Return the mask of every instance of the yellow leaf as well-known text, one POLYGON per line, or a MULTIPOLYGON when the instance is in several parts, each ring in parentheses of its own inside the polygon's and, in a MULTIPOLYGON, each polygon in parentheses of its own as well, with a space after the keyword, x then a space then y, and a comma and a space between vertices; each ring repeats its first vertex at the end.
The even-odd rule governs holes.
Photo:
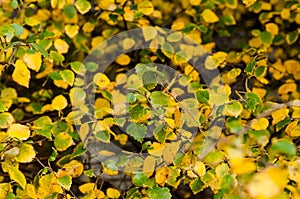
POLYGON ((142 30, 144 38, 145 38, 145 41, 149 41, 153 39, 157 36, 157 32, 158 33, 156 28, 152 27, 144 27, 142 30))
POLYGON ((7 196, 8 192, 12 191, 11 188, 11 187, 10 183, 0 183, 0 197, 1 199, 5 199, 6 197, 4 196, 7 196))
POLYGON ((156 142, 154 142, 149 148, 148 150, 149 154, 156 156, 161 156, 163 153, 163 151, 165 147, 165 143, 163 144, 156 142))
POLYGON ((286 127, 285 131, 289 136, 296 137, 300 136, 300 126, 298 125, 298 121, 294 121, 292 122, 286 127))
POLYGON ((219 21, 219 19, 217 15, 211 10, 210 9, 206 9, 201 13, 203 14, 201 14, 205 22, 210 23, 214 23, 219 21))
POLYGON ((122 41, 122 45, 121 43, 123 49, 126 50, 127 50, 134 46, 135 44, 135 40, 131 38, 126 38, 122 41))
POLYGON ((19 84, 20 85, 29 88, 30 74, 30 72, 25 64, 22 60, 18 59, 15 64, 15 68, 12 75, 13 80, 19 84))
POLYGON ((79 30, 79 26, 77 25, 73 25, 67 24, 65 27, 65 31, 67 35, 71 38, 73 38, 77 35, 79 30))
POLYGON ((282 19, 288 20, 290 17, 290 9, 286 8, 282 9, 282 10, 280 14, 282 19))
POLYGON ((67 53, 69 49, 69 45, 64 40, 60 39, 56 39, 54 42, 54 45, 58 52, 62 54, 67 53))
POLYGON ((33 17, 26 17, 25 19, 25 23, 30 26, 35 26, 41 23, 40 22, 38 19, 37 19, 33 17))
POLYGON ((237 175, 241 175, 253 172, 256 170, 256 164, 255 164, 253 159, 247 158, 235 158, 230 160, 230 167, 233 173, 237 175))
POLYGON ((59 95, 55 97, 52 101, 52 107, 56 110, 60 111, 67 107, 68 103, 66 99, 63 95, 59 95))
POLYGON ((289 110, 288 108, 283 108, 278 110, 277 110, 273 112, 272 111, 272 115, 271 113, 273 119, 272 124, 272 125, 276 124, 280 121, 284 119, 288 116, 289 110))
POLYGON ((152 3, 153 2, 147 1, 143 1, 139 3, 138 6, 138 10, 139 10, 145 15, 149 15, 153 13, 154 11, 154 7, 152 3))
POLYGON ((283 169, 275 167, 269 167, 265 169, 262 172, 256 173, 248 185, 247 188, 251 197, 256 198, 270 198, 278 194, 283 191, 283 189, 287 182, 287 171, 283 169))
POLYGON ((117 189, 112 188, 108 188, 106 191, 107 196, 111 198, 119 198, 121 194, 120 193, 117 189))
POLYGON ((279 31, 279 29, 277 25, 278 24, 273 23, 269 23, 265 25, 266 29, 266 31, 272 33, 273 35, 277 35, 279 31))
POLYGON ((249 7, 254 4, 257 0, 243 0, 243 4, 244 3, 246 7, 249 7))
POLYGON ((190 4, 194 6, 196 6, 200 5, 201 1, 202 0, 190 0, 190 4))
POLYGON ((251 122, 251 128, 255 130, 264 130, 268 127, 269 123, 268 119, 264 118, 259 118, 261 119, 253 119, 251 122))
POLYGON ((129 64, 131 60, 129 56, 127 54, 123 54, 121 55, 114 61, 120 65, 124 66, 129 64))
POLYGON ((64 165, 63 168, 67 173, 67 175, 71 176, 73 178, 79 177, 82 173, 84 168, 83 169, 83 164, 77 160, 72 160, 72 161, 64 165))
POLYGON ((96 24, 95 23, 87 22, 87 24, 86 22, 82 28, 83 32, 92 32, 94 29, 96 24))
POLYGON ((33 54, 26 53, 23 57, 23 59, 25 63, 28 67, 29 68, 37 72, 39 71, 42 64, 42 58, 40 53, 37 52, 33 54))
POLYGON ((289 175, 289 179, 293 180, 299 183, 300 181, 300 171, 299 173, 300 167, 300 160, 297 160, 290 162, 288 168, 289 175))
POLYGON ((82 15, 86 13, 91 9, 91 5, 89 1, 85 0, 77 0, 75 4, 75 6, 77 9, 82 15))
POLYGON ((96 185, 95 183, 86 183, 79 186, 79 188, 80 192, 84 194, 87 194, 91 192, 98 187, 96 185))
POLYGON ((93 78, 93 82, 101 89, 105 88, 106 87, 110 84, 110 79, 103 73, 99 73, 95 74, 93 78))
POLYGON ((10 137, 17 138, 21 140, 25 140, 29 138, 30 134, 30 132, 29 127, 24 125, 18 124, 13 124, 8 128, 7 133, 8 133, 10 137))
POLYGON ((104 10, 110 10, 110 7, 115 7, 115 1, 113 0, 98 0, 96 1, 99 7, 104 10))
POLYGON ((143 173, 147 174, 148 178, 149 177, 153 174, 155 168, 156 160, 153 156, 147 156, 144 161, 143 168, 143 173))
POLYGON ((163 151, 163 160, 164 160, 166 164, 168 164, 172 163, 175 159, 175 157, 178 152, 180 145, 181 142, 170 142, 172 143, 167 143, 163 151))
POLYGON ((159 168, 156 172, 155 177, 155 182, 160 185, 163 186, 170 177, 171 175, 171 169, 167 167, 161 167, 163 168, 159 168))
POLYGON ((16 158, 17 161, 21 163, 26 163, 31 162, 34 158, 36 154, 34 149, 32 145, 26 144, 22 144, 20 147, 18 156, 16 158))
POLYGON ((203 176, 206 172, 205 164, 203 162, 199 161, 197 161, 194 166, 194 169, 196 173, 200 176, 203 176))

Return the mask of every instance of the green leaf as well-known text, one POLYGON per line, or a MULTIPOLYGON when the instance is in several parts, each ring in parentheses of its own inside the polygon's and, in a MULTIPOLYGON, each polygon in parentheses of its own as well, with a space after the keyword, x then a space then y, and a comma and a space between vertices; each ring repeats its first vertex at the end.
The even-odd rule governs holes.
POLYGON ((139 192, 138 188, 134 188, 130 189, 128 192, 127 190, 126 197, 125 199, 141 199, 142 197, 141 193, 139 192))
POLYGON ((130 107, 129 112, 130 118, 134 120, 138 120, 142 117, 147 113, 147 109, 141 105, 139 104, 133 107, 130 107))
POLYGON ((10 24, 10 25, 14 30, 14 34, 15 36, 19 36, 19 35, 23 34, 24 30, 24 29, 22 25, 13 23, 14 24, 10 24))
POLYGON ((133 179, 133 184, 136 186, 143 186, 146 181, 148 180, 147 175, 141 172, 138 172, 134 174, 133 179))
POLYGON ((136 102, 137 99, 135 94, 134 93, 130 93, 128 94, 127 94, 126 98, 128 103, 132 104, 136 102))
POLYGON ((82 15, 88 12, 91 8, 91 4, 86 0, 77 0, 75 4, 75 6, 77 9, 82 15))
POLYGON ((51 51, 50 53, 50 57, 56 62, 61 63, 65 60, 64 56, 55 51, 51 51))
POLYGON ((196 24, 192 23, 188 23, 182 31, 182 32, 187 34, 194 30, 197 26, 196 24))
POLYGON ((60 71, 59 73, 65 82, 66 81, 70 86, 74 86, 73 85, 75 79, 75 76, 73 72, 72 71, 67 69, 67 70, 60 71))
POLYGON ((149 199, 171 199, 171 197, 170 190, 166 187, 162 188, 157 186, 156 184, 155 186, 151 188, 146 191, 147 195, 151 198, 149 199))
POLYGON ((259 37, 262 42, 263 43, 269 46, 270 45, 272 44, 273 39, 274 35, 273 37, 272 33, 264 31, 260 32, 260 33, 259 37))
POLYGON ((95 137, 99 140, 103 142, 108 143, 110 142, 110 135, 108 131, 104 130, 100 131, 99 131, 95 133, 95 137))
POLYGON ((13 167, 9 167, 8 174, 9 172, 10 179, 16 182, 24 189, 25 189, 26 185, 26 179, 23 173, 17 168, 13 167))
POLYGON ((276 131, 278 131, 283 128, 287 125, 292 121, 290 118, 284 118, 286 119, 282 120, 276 124, 276 131))
POLYGON ((193 193, 196 194, 200 192, 201 191, 202 191, 204 184, 201 180, 200 178, 198 178, 194 179, 190 184, 190 187, 193 193))
POLYGON ((169 97, 160 91, 155 91, 153 92, 152 92, 150 96, 151 102, 153 105, 154 106, 160 106, 167 107, 169 103, 169 97))
POLYGON ((52 71, 49 75, 49 77, 53 80, 63 80, 63 78, 59 72, 55 71, 53 73, 52 71))
POLYGON ((64 189, 69 190, 70 190, 72 182, 72 180, 71 176, 65 176, 57 178, 57 180, 58 184, 64 188, 64 189))
POLYGON ((260 66, 256 68, 254 72, 256 78, 261 78, 259 77, 263 76, 267 68, 266 66, 260 66))
POLYGON ((65 132, 62 132, 60 133, 56 136, 54 141, 54 145, 58 151, 63 151, 65 150, 72 145, 73 141, 72 142, 72 138, 69 134, 65 132))
POLYGON ((18 6, 18 1, 17 0, 13 0, 10 2, 10 6, 14 9, 16 9, 18 6))
POLYGON ((33 43, 31 44, 33 48, 34 48, 41 53, 44 57, 49 58, 49 55, 45 48, 40 45, 36 43, 33 43))
POLYGON ((131 123, 131 125, 130 123, 126 129, 126 132, 130 135, 134 137, 134 139, 140 142, 142 142, 145 134, 146 134, 147 127, 146 126, 141 124, 131 123))
POLYGON ((250 61, 247 65, 245 69, 244 68, 244 72, 252 74, 251 73, 253 72, 255 65, 256 67, 256 62, 254 61, 250 61))
POLYGON ((155 127, 154 130, 154 135, 155 139, 161 143, 164 143, 166 139, 166 134, 167 134, 164 128, 165 128, 165 125, 159 125, 155 127))
POLYGON ((255 110, 257 105, 261 104, 262 102, 261 98, 256 94, 254 93, 247 93, 246 96, 245 104, 244 104, 246 109, 253 111, 255 110))
POLYGON ((0 113, 0 129, 8 128, 14 121, 14 119, 11 113, 5 112, 4 113, 0 113))
POLYGON ((196 97, 199 103, 207 103, 209 99, 209 91, 207 90, 202 89, 202 90, 197 91, 196 93, 196 97))
POLYGON ((51 154, 48 159, 51 163, 52 162, 55 161, 58 154, 57 150, 56 149, 52 147, 52 151, 53 150, 51 154))
POLYGON ((91 72, 95 72, 98 68, 98 64, 97 64, 93 62, 88 62, 84 65, 86 65, 86 70, 91 72))
POLYGON ((286 40, 289 45, 295 43, 297 40, 299 35, 298 31, 294 31, 286 35, 286 40))
POLYGON ((281 154, 285 155, 289 157, 291 157, 295 155, 296 153, 296 148, 294 144, 294 143, 289 140, 283 139, 281 139, 274 142, 270 149, 270 153, 275 154, 273 155, 281 154))
POLYGON ((243 129, 243 124, 242 126, 240 118, 230 117, 227 119, 226 126, 229 128, 230 132, 235 133, 237 133, 243 129))
POLYGON ((123 155, 123 156, 120 157, 116 164, 118 166, 122 167, 126 166, 129 161, 129 158, 128 157, 123 155))
POLYGON ((70 19, 74 17, 76 13, 76 10, 74 6, 72 5, 66 5, 64 8, 64 13, 66 16, 66 17, 70 19))
POLYGON ((86 170, 83 172, 85 176, 90 177, 95 177, 95 174, 93 169, 88 169, 90 170, 86 170))

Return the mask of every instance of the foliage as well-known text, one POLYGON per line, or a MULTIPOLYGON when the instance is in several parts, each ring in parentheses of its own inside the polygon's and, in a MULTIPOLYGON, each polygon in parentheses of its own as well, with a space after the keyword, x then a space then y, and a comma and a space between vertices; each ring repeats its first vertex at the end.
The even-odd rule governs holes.
MULTIPOLYGON (((300 1, 260 0, 181 0, 177 1, 141 0, 75 0, 0 0, 0 69, 1 73, 0 92, 0 198, 100 198, 186 198, 199 197, 208 191, 213 194, 213 198, 300 198, 300 160, 299 156, 300 114, 300 97, 299 82, 300 78, 299 47, 300 1), (105 42, 114 34, 142 27, 142 40, 151 44, 153 48, 137 50, 120 55, 105 71, 98 71, 102 64, 85 60, 86 56, 96 51, 99 44, 105 46, 99 53, 111 50, 105 42), (198 58, 203 58, 204 71, 196 71, 188 61, 194 54, 198 58), (131 184, 124 189, 112 180, 122 172, 131 184), (220 71, 210 82, 206 82, 202 72, 220 71), (161 71, 159 64, 168 65, 179 73, 172 77, 168 71, 161 71), (121 156, 114 156, 122 153, 109 147, 113 143, 121 149, 132 151, 121 156), (162 36, 163 30, 156 27, 169 28, 174 33, 162 36), (204 49, 193 49, 193 43, 185 38, 190 38, 204 49), (205 152, 211 143, 215 144, 210 151, 205 152), (91 92, 97 99, 90 99, 91 92), (217 119, 226 121, 224 126, 217 119), (86 85, 86 77, 92 77, 86 85)), ((132 48, 137 41, 128 38, 113 48, 125 50, 132 48)))

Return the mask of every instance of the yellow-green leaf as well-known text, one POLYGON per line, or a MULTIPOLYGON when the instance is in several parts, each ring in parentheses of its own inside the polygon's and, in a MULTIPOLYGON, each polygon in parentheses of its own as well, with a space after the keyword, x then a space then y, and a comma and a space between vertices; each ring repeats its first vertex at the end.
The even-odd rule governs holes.
POLYGON ((237 101, 235 101, 227 105, 226 106, 226 112, 231 116, 238 117, 241 113, 243 109, 243 107, 241 103, 237 101))
POLYGON ((85 0, 77 0, 75 4, 75 6, 77 9, 82 15, 86 13, 91 9, 91 5, 90 5, 89 1, 85 0))
POLYGON ((26 185, 26 179, 24 175, 19 169, 14 167, 10 167, 8 171, 11 181, 12 180, 16 182, 24 189, 25 189, 26 185))
POLYGON ((72 180, 71 176, 65 176, 57 178, 57 180, 58 184, 64 188, 64 189, 69 190, 70 190, 72 182, 72 180))
POLYGON ((64 132, 63 132, 61 133, 60 133, 56 136, 54 141, 54 145, 58 151, 63 151, 70 147, 72 144, 73 143, 72 138, 68 133, 64 132))
POLYGON ((22 144, 19 149, 19 153, 17 157, 16 158, 17 161, 21 163, 26 163, 31 162, 34 158, 36 154, 34 149, 32 145, 28 144, 22 144))
POLYGON ((7 128, 14 122, 14 118, 11 113, 5 112, 4 113, 0 113, 0 129, 7 128))
POLYGON ((75 79, 75 76, 73 72, 72 71, 67 69, 68 70, 63 70, 59 72, 59 73, 65 82, 67 82, 70 86, 74 86, 73 85, 75 79))

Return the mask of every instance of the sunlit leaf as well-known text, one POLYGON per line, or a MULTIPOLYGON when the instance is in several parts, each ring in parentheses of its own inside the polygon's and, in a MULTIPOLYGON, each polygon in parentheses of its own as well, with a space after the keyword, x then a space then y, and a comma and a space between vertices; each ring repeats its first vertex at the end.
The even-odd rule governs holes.
POLYGON ((7 133, 8 133, 10 137, 16 138, 21 140, 25 140, 29 138, 30 134, 30 130, 29 127, 21 124, 14 124, 10 125, 7 131, 7 133))
POLYGON ((18 84, 27 88, 29 88, 29 84, 30 78, 31 77, 30 72, 25 64, 22 60, 18 59, 15 64, 15 68, 12 75, 13 80, 18 83, 18 84))

